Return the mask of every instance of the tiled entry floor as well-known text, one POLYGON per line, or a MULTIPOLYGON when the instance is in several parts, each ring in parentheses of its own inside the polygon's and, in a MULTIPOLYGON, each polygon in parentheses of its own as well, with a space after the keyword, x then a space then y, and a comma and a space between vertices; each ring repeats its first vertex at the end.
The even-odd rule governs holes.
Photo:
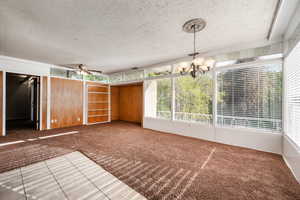
POLYGON ((15 199, 19 200, 24 199, 53 199, 58 200, 63 199, 76 200, 74 199, 121 200, 141 200, 146 198, 141 195, 95 163, 81 153, 76 151, 65 155, 23 167, 0 174, 0 199, 11 200, 15 199))

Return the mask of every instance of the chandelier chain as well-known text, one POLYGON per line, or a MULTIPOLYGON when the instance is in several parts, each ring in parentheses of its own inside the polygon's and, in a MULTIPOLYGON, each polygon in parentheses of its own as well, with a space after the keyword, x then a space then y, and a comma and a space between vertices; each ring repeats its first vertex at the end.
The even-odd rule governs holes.
POLYGON ((194 37, 194 52, 193 59, 195 59, 196 49, 196 25, 193 25, 194 37))

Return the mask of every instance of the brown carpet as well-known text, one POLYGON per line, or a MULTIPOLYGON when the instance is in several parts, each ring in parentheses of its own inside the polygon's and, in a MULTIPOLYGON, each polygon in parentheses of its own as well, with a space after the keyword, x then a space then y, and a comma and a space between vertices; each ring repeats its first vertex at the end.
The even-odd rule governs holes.
POLYGON ((79 130, 78 134, 62 136, 42 140, 28 141, 23 143, 0 147, 0 172, 26 165, 77 150, 80 151, 146 197, 153 200, 160 199, 204 200, 254 199, 271 200, 300 199, 300 187, 284 162, 280 155, 268 153, 216 143, 144 129, 138 125, 124 122, 114 122, 109 124, 76 127, 46 131, 27 131, 15 133, 11 132, 8 136, 0 138, 0 143, 21 140, 70 131, 79 130))

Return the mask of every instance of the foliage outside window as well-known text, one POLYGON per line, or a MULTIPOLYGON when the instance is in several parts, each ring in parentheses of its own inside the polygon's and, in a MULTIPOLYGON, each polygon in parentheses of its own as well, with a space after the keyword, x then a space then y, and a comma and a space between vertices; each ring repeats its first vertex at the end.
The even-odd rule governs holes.
POLYGON ((108 82, 108 77, 104 76, 99 74, 100 75, 92 74, 86 74, 88 75, 84 75, 84 80, 92 81, 96 81, 106 83, 108 82))
POLYGON ((141 80, 144 78, 144 71, 142 70, 132 70, 134 71, 129 71, 124 73, 124 81, 128 81, 141 80))
POLYGON ((162 79, 157 81, 157 116, 158 118, 171 119, 171 96, 172 92, 171 87, 171 79, 162 79))
POLYGON ((185 62, 180 62, 173 65, 174 71, 173 69, 173 73, 177 74, 181 73, 179 72, 182 71, 183 68, 186 68, 190 66, 192 62, 191 61, 187 61, 185 62))
POLYGON ((249 67, 244 67, 221 69, 216 72, 216 109, 216 116, 213 116, 213 105, 214 81, 211 73, 200 76, 195 79, 187 75, 147 81, 150 84, 146 87, 145 98, 145 109, 147 109, 153 114, 149 115, 145 112, 146 116, 169 119, 172 119, 172 102, 174 98, 174 120, 189 121, 206 124, 212 124, 214 118, 218 127, 252 128, 277 132, 282 132, 282 63, 273 64, 257 65, 249 67), (172 79, 174 82, 174 89, 171 85, 172 79), (172 99, 173 89, 175 97, 172 99))
POLYGON ((87 75, 78 74, 77 71, 73 70, 69 70, 56 68, 51 68, 50 71, 51 76, 58 77, 68 78, 73 79, 83 80, 92 81, 96 81, 106 83, 108 83, 108 77, 104 75, 98 74, 85 74, 87 75))
POLYGON ((115 73, 110 75, 109 76, 109 81, 112 83, 122 82, 123 80, 123 73, 115 73))
POLYGON ((51 68, 50 71, 51 76, 60 77, 74 79, 82 80, 83 78, 83 76, 79 74, 76 73, 78 72, 71 70, 62 69, 56 68, 51 68))
POLYGON ((82 80, 83 79, 83 75, 77 73, 77 71, 67 70, 67 76, 68 78, 82 80))
POLYGON ((213 87, 213 83, 211 75, 207 74, 208 75, 203 75, 198 77, 194 79, 190 76, 182 76, 175 79, 175 119, 177 120, 188 121, 199 122, 207 124, 212 124, 212 105, 213 87))
POLYGON ((68 77, 67 74, 67 70, 64 69, 52 68, 51 67, 50 72, 51 76, 62 77, 67 78, 68 77))
POLYGON ((169 65, 165 66, 155 68, 145 69, 146 78, 149 77, 147 78, 153 77, 157 77, 169 75, 171 74, 171 66, 169 65))
POLYGON ((243 127, 264 129, 276 131, 281 131, 282 127, 282 70, 282 66, 279 64, 272 64, 263 66, 232 69, 218 73, 217 77, 218 93, 219 100, 217 106, 217 122, 219 126, 243 127))

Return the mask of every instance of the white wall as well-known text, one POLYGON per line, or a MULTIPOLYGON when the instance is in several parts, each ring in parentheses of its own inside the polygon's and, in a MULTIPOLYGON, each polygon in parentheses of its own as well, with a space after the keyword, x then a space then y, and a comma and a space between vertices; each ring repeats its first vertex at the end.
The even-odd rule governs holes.
POLYGON ((295 1, 291 3, 294 4, 295 4, 294 13, 292 13, 292 16, 288 24, 288 26, 284 34, 284 40, 288 40, 292 38, 292 37, 296 37, 292 34, 295 34, 295 32, 299 24, 300 12, 300 1, 298 0, 295 1))
POLYGON ((188 122, 174 121, 162 119, 153 118, 149 117, 144 117, 143 122, 143 127, 146 128, 159 131, 170 133, 197 138, 212 141, 214 141, 214 130, 212 126, 204 125, 198 123, 188 122))
POLYGON ((284 136, 283 139, 283 156, 286 163, 289 167, 297 180, 300 184, 300 149, 294 142, 287 137, 289 136, 284 136))
POLYGON ((198 124, 200 123, 187 122, 175 121, 153 118, 148 117, 144 117, 143 122, 143 127, 154 130, 186 136, 216 142, 227 144, 259 150, 269 152, 280 154, 282 153, 282 135, 279 133, 275 133, 265 132, 257 130, 246 129, 228 128, 216 128, 216 130, 213 126, 198 124))
POLYGON ((43 63, 27 60, 20 59, 11 57, 3 56, 0 55, 0 71, 12 72, 13 73, 25 74, 41 76, 49 76, 50 74, 50 69, 53 65, 43 63))
POLYGON ((216 136, 215 141, 218 142, 231 145, 244 147, 263 151, 268 152, 280 154, 282 153, 282 134, 280 133, 274 133, 261 131, 259 130, 243 128, 225 128, 217 127, 216 130, 216 136))

